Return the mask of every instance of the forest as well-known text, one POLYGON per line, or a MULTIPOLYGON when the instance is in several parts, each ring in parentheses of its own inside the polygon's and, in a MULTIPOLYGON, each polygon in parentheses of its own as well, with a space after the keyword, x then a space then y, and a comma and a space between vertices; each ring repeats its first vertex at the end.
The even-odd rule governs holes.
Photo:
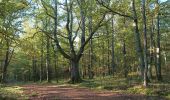
POLYGON ((0 0, 0 100, 56 100, 67 99, 72 100, 76 99, 95 100, 166 100, 170 99, 170 0, 0 0))

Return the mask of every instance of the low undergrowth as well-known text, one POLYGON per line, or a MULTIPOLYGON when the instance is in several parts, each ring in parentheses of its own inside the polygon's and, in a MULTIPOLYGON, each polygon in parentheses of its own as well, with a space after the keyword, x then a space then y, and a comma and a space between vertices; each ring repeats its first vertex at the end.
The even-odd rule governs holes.
POLYGON ((12 100, 23 99, 27 99, 27 98, 23 93, 23 89, 19 86, 15 85, 17 86, 5 85, 0 85, 0 100, 12 100))
MULTIPOLYGON (((111 91, 115 93, 120 93, 120 94, 138 94, 138 95, 153 96, 157 97, 165 97, 165 98, 170 99, 170 82, 168 81, 168 79, 166 79, 166 81, 163 81, 163 82, 155 82, 155 81, 153 81, 151 83, 149 83, 149 86, 146 88, 146 87, 144 87, 141 85, 141 81, 138 78, 134 78, 132 79, 132 78, 120 78, 120 77, 111 77, 111 76, 106 76, 106 77, 97 77, 93 79, 84 79, 84 81, 82 83, 78 83, 78 84, 68 84, 68 80, 61 80, 62 81, 56 82, 56 81, 51 81, 51 83, 48 83, 49 82, 43 81, 44 82, 30 83, 30 84, 38 84, 38 85, 66 85, 66 86, 71 86, 71 87, 79 88, 79 87, 85 87, 85 88, 93 89, 94 91, 111 91)), ((0 85, 0 100, 14 100, 18 98, 23 100, 23 99, 28 99, 29 96, 24 95, 23 91, 25 90, 20 87, 21 85, 24 85, 24 83, 23 84, 13 84, 13 85, 0 85)), ((35 93, 31 94, 31 96, 34 96, 35 95, 36 96, 37 94, 35 94, 35 93)), ((25 84, 29 84, 29 83, 25 83, 25 84)))
POLYGON ((170 99, 170 83, 166 81, 167 82, 151 82, 147 88, 142 86, 141 83, 141 81, 137 78, 133 79, 129 79, 114 77, 115 78, 109 76, 105 77, 98 77, 94 79, 88 80, 78 84, 72 86, 83 87, 84 87, 92 89, 98 91, 108 90, 114 92, 114 93, 135 94, 143 95, 148 96, 154 96, 165 97, 169 99, 170 99))

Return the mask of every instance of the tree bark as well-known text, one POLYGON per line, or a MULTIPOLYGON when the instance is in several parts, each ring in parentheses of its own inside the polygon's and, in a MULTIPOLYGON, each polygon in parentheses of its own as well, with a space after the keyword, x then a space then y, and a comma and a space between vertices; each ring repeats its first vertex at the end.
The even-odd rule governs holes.
MULTIPOLYGON (((93 67, 93 39, 91 38, 89 42, 90 47, 89 54, 89 59, 90 57, 89 61, 90 59, 89 72, 89 79, 93 79, 94 74, 92 69, 93 67)), ((89 36, 91 32, 92 34, 92 16, 90 15, 88 19, 89 21, 89 36)), ((92 11, 92 6, 90 1, 90 14, 92 11)))
POLYGON ((114 55, 114 20, 112 18, 112 34, 111 47, 111 58, 112 56, 111 63, 112 69, 112 73, 114 76, 115 68, 114 55))
POLYGON ((148 72, 148 76, 151 80, 153 77, 152 72, 152 68, 154 57, 153 52, 154 54, 153 50, 154 52, 154 39, 153 41, 154 34, 153 36, 154 30, 153 18, 152 16, 151 23, 151 27, 150 31, 151 29, 150 36, 150 52, 149 59, 148 72))
POLYGON ((2 80, 1 78, 2 83, 6 83, 7 69, 9 56, 9 46, 7 46, 5 59, 3 69, 2 76, 2 80))
POLYGON ((54 62, 55 74, 55 78, 58 83, 58 74, 57 70, 58 66, 58 59, 57 50, 54 50, 54 62))
POLYGON ((81 82, 82 80, 79 73, 79 61, 77 61, 71 60, 71 82, 72 84, 81 82))
MULTIPOLYGON (((122 51, 123 55, 123 61, 124 73, 124 77, 127 78, 128 76, 128 70, 129 70, 127 65, 126 58, 126 52, 127 54, 126 49, 126 42, 125 38, 126 40, 125 34, 126 36, 126 33, 122 34, 124 35, 123 40, 123 47, 122 51)), ((126 28, 126 17, 124 17, 124 28, 126 28)))
POLYGON ((111 73, 110 68, 110 43, 109 32, 109 28, 108 24, 106 24, 106 28, 107 36, 107 65, 108 69, 107 67, 108 71, 108 75, 112 74, 111 73))
POLYGON ((47 51, 46 54, 46 76, 47 74, 46 78, 47 82, 50 82, 51 81, 50 70, 50 49, 49 51, 50 47, 50 41, 48 36, 45 38, 47 38, 46 51, 47 51))
POLYGON ((40 82, 42 82, 42 75, 43 63, 43 56, 44 58, 43 52, 44 54, 43 45, 43 33, 41 39, 42 39, 41 42, 41 59, 40 64, 41 62, 40 69, 40 82))
POLYGON ((133 12, 134 21, 135 35, 136 50, 136 51, 139 58, 140 68, 141 76, 142 80, 144 76, 144 66, 145 66, 144 62, 144 58, 142 49, 140 35, 138 25, 138 20, 136 10, 135 4, 135 0, 133 0, 132 4, 133 12))
MULTIPOLYGON (((58 0, 54 0, 55 5, 55 9, 54 12, 55 16, 54 23, 55 21, 54 30, 54 38, 57 39, 57 33, 58 27, 57 29, 58 17, 58 0)), ((55 77, 58 83, 58 76, 57 72, 58 62, 58 52, 57 47, 55 51, 55 47, 53 44, 54 56, 54 62, 55 66, 54 64, 55 68, 55 77)), ((56 44, 56 46, 57 46, 57 45, 56 44)))
POLYGON ((144 84, 142 84, 146 87, 148 85, 148 81, 147 76, 148 78, 147 74, 148 70, 148 65, 147 52, 147 30, 146 26, 147 28, 146 23, 146 13, 145 2, 147 1, 143 0, 142 1, 142 8, 143 22, 143 26, 144 40, 144 65, 145 63, 144 72, 144 84))
POLYGON ((102 43, 102 47, 101 45, 102 49, 102 70, 103 68, 102 73, 103 77, 107 76, 106 75, 106 70, 105 72, 106 67, 105 62, 105 44, 104 46, 105 42, 103 39, 102 43))
POLYGON ((158 8, 157 19, 157 41, 156 39, 157 44, 156 55, 157 53, 156 59, 157 73, 158 76, 157 77, 158 81, 161 81, 162 79, 161 66, 161 53, 160 40, 160 23, 159 10, 159 0, 156 0, 157 8, 158 8))
POLYGON ((127 65, 126 60, 126 44, 124 39, 123 42, 123 51, 122 49, 123 53, 123 60, 124 72, 124 77, 127 78, 128 74, 128 69, 126 63, 127 65))
POLYGON ((3 69, 2 74, 1 81, 2 83, 6 83, 7 79, 6 81, 7 73, 7 68, 12 58, 14 51, 13 49, 11 52, 11 56, 10 53, 10 49, 9 44, 10 46, 9 41, 9 39, 7 39, 7 36, 5 40, 6 40, 6 46, 7 46, 6 50, 5 59, 3 67, 2 71, 3 69))
POLYGON ((32 61, 32 76, 34 83, 36 80, 36 60, 35 56, 33 56, 32 61))

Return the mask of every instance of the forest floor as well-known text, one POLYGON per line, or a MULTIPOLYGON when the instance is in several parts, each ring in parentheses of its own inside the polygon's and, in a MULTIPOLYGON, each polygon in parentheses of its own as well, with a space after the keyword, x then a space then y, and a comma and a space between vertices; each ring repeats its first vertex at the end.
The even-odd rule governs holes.
POLYGON ((166 100, 165 98, 154 96, 148 96, 133 94, 128 94, 114 93, 110 91, 97 91, 86 88, 75 87, 70 86, 56 85, 39 85, 33 84, 31 85, 24 85, 22 86, 24 90, 24 94, 29 95, 29 99, 32 100, 57 100, 64 99, 68 100, 69 99, 73 100, 77 99, 92 100, 166 100))
POLYGON ((81 83, 77 84, 69 84, 65 81, 61 81, 58 83, 53 82, 51 83, 41 82, 43 83, 24 83, 20 84, 18 83, 16 84, 0 85, 0 100, 14 100, 18 99, 23 100, 59 100, 63 99, 67 100, 69 99, 74 100, 74 99, 95 100, 170 100, 170 83, 169 81, 163 82, 154 82, 150 83, 148 87, 146 88, 142 86, 140 82, 136 79, 135 80, 131 79, 120 78, 106 77, 99 77, 91 80, 87 80, 81 83))

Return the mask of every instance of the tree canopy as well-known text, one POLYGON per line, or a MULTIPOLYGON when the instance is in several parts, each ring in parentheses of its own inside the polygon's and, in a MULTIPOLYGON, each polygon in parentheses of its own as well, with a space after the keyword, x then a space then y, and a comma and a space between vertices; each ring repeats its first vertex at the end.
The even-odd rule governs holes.
POLYGON ((169 70, 170 56, 170 42, 168 41, 170 37, 170 9, 169 11, 170 1, 168 0, 164 2, 157 0, 62 0, 0 0, 0 70, 1 82, 4 83, 12 81, 41 81, 46 80, 50 82, 53 80, 59 81, 61 79, 69 79, 71 83, 77 83, 81 82, 85 79, 88 78, 92 79, 99 76, 115 76, 128 78, 131 77, 133 78, 138 77, 144 86, 146 86, 154 80, 162 81, 165 78, 162 76, 167 74, 169 70))

